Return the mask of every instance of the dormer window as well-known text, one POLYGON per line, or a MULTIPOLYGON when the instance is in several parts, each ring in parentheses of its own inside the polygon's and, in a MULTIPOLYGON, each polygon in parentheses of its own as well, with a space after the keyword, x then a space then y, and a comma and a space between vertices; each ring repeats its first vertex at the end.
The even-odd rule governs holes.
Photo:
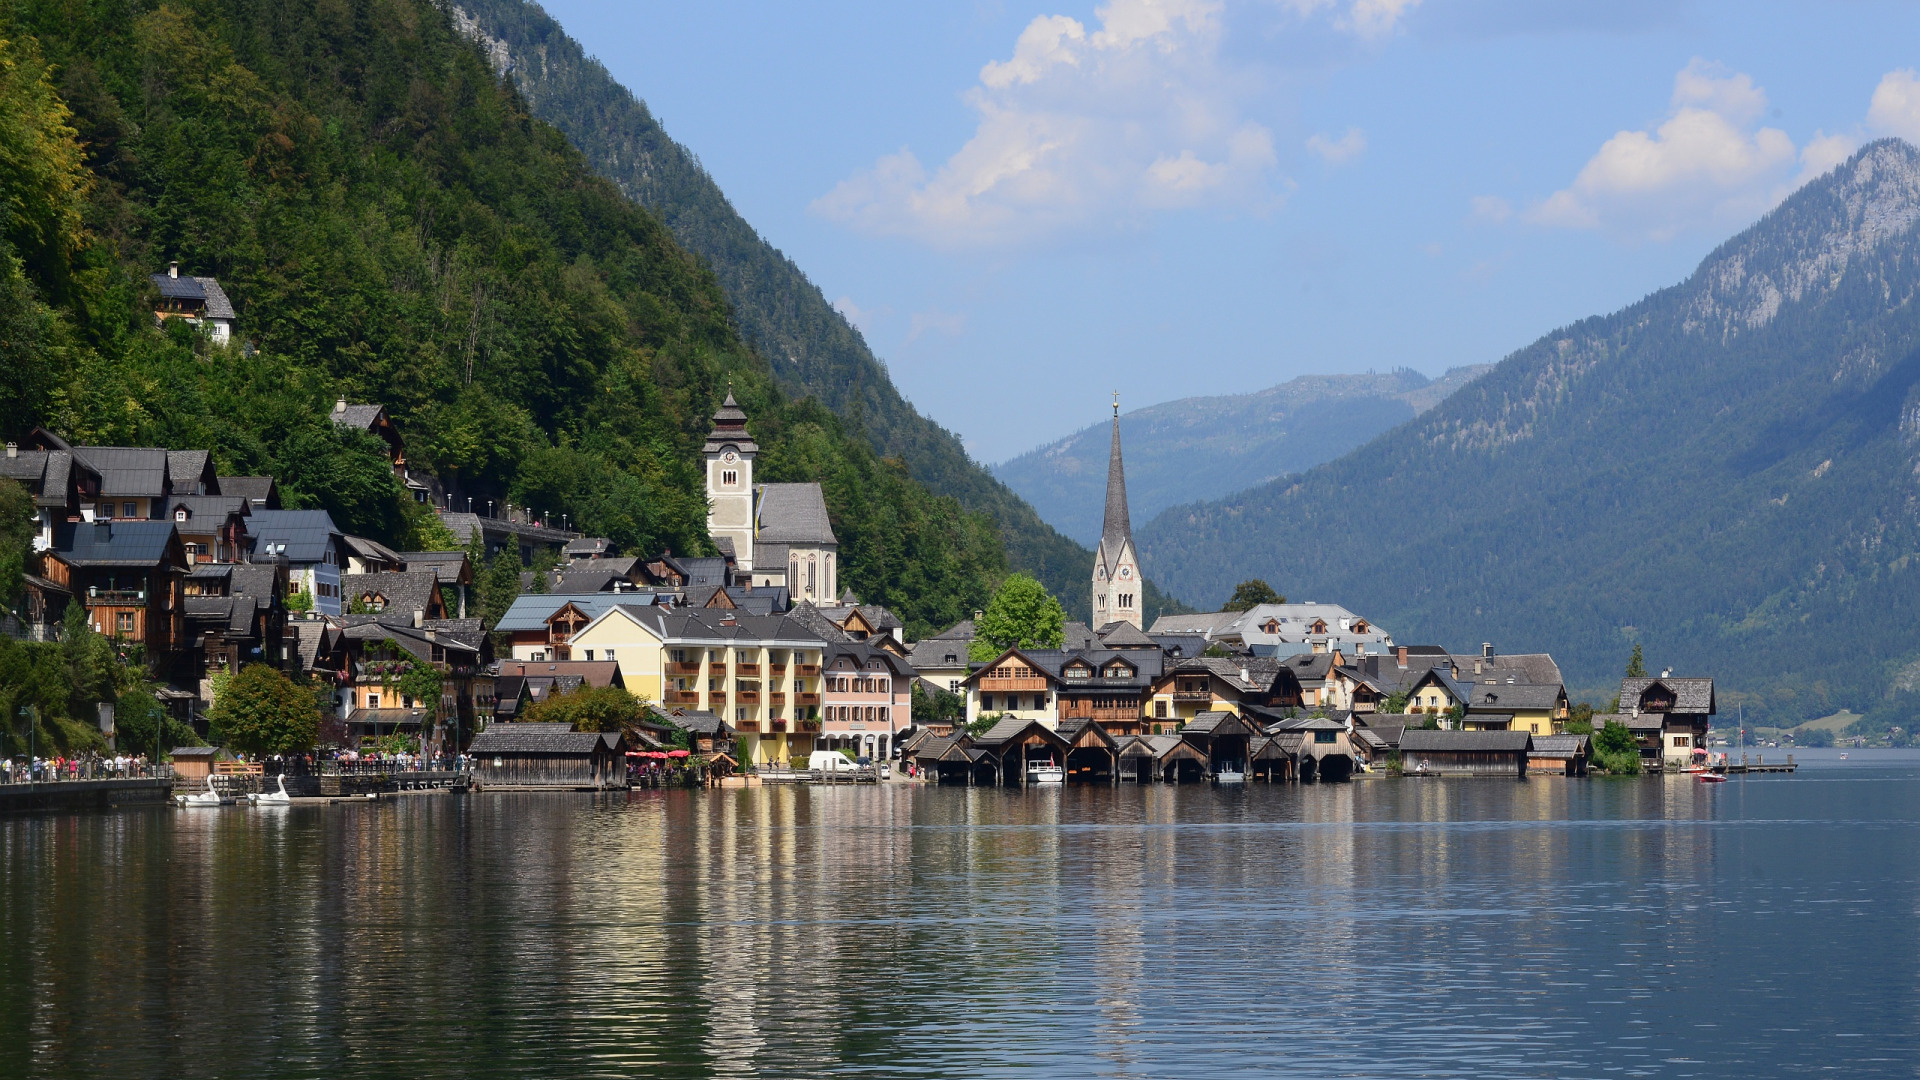
POLYGON ((184 509, 177 509, 174 516, 177 522, 185 522, 188 518, 188 512, 184 509))

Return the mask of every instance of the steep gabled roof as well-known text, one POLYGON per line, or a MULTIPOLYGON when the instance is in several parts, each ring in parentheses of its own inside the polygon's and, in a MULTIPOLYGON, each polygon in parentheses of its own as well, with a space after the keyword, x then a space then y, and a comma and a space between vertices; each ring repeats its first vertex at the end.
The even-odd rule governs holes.
POLYGON ((249 532, 255 539, 256 556, 283 554, 294 564, 318 563, 324 558, 329 542, 341 535, 326 510, 272 510, 258 509, 253 512, 249 520, 249 532))
POLYGON ((761 484, 757 510, 757 540, 765 543, 806 544, 837 544, 830 522, 821 487, 818 483, 761 484))
POLYGON ((76 446, 73 451, 101 475, 101 497, 160 497, 167 494, 168 453, 165 449, 149 448, 94 446, 76 446))
POLYGON ((65 522, 56 524, 53 531, 52 551, 61 560, 72 566, 129 567, 150 568, 169 561, 170 549, 178 550, 175 526, 172 521, 117 520, 110 522, 82 523, 65 522))
POLYGON ((1680 713, 1714 713, 1716 709, 1713 680, 1709 678, 1688 678, 1663 677, 1659 678, 1623 678, 1620 690, 1622 708, 1630 708, 1638 704, 1647 690, 1657 683, 1674 692, 1676 700, 1670 711, 1680 713))

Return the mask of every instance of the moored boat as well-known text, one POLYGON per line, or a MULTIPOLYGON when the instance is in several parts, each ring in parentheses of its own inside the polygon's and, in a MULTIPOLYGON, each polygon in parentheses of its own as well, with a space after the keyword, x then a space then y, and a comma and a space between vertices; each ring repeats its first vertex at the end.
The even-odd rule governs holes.
POLYGON ((1065 779, 1065 770, 1061 765, 1048 761, 1029 763, 1027 769, 1027 784, 1063 784, 1065 779))

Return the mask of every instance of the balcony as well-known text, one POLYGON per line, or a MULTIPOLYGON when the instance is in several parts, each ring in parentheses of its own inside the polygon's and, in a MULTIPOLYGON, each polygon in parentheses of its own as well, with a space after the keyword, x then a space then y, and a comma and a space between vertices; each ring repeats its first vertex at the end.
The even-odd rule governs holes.
POLYGON ((776 681, 784 679, 787 667, 785 664, 770 664, 768 667, 769 677, 776 681))
POLYGON ((820 695, 817 693, 798 693, 794 695, 794 702, 796 706, 818 706, 820 703, 820 695))
POLYGON ((711 662, 708 666, 710 675, 714 677, 725 678, 727 674, 727 665, 723 662, 711 662))
POLYGON ((775 717, 770 722, 770 726, 773 731, 780 732, 786 731, 788 727, 787 719, 775 717))
POLYGON ((670 676, 698 676, 701 672, 701 665, 696 662, 668 662, 666 666, 666 674, 670 676))
POLYGON ((735 667, 735 676, 741 678, 760 678, 760 665, 756 663, 737 663, 735 667))
POLYGON ((695 690, 666 690, 663 696, 666 704, 673 705, 698 705, 700 698, 700 693, 695 690))
POLYGON ((760 703, 761 693, 756 690, 741 690, 734 693, 733 699, 736 704, 756 705, 760 703))
POLYGON ((1176 703, 1198 703, 1209 702, 1213 699, 1211 692, 1207 690, 1175 690, 1171 696, 1176 703))
POLYGON ((817 677, 820 673, 820 667, 816 664, 799 664, 795 666, 796 677, 805 678, 817 677))
POLYGON ((90 587, 87 591, 87 602, 91 605, 144 605, 146 601, 146 589, 119 589, 90 587))
POLYGON ((785 692, 779 691, 773 691, 768 694, 769 703, 776 708, 783 706, 787 696, 785 692))

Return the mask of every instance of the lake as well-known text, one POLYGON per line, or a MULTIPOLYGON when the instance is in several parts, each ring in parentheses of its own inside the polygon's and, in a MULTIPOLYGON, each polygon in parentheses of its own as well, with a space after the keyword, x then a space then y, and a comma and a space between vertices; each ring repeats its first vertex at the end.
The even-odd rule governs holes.
POLYGON ((1369 780, 1331 786, 1082 788, 1036 792, 911 786, 401 797, 367 805, 185 811, 162 809, 0 818, 0 1077, 768 1077, 1219 1076, 1626 1077, 1913 1076, 1920 1036, 1920 752, 1800 752, 1801 773, 1703 785, 1687 779, 1369 780))

